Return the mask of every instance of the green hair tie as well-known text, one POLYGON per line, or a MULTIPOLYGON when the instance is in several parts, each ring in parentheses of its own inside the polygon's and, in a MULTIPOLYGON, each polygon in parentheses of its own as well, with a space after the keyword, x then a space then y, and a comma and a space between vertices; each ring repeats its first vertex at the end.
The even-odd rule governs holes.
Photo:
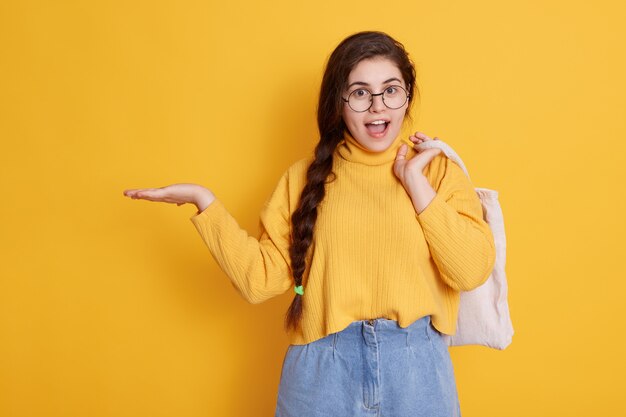
POLYGON ((296 286, 294 289, 295 293, 296 293, 302 296, 304 292, 303 286, 301 284, 300 286, 296 286))

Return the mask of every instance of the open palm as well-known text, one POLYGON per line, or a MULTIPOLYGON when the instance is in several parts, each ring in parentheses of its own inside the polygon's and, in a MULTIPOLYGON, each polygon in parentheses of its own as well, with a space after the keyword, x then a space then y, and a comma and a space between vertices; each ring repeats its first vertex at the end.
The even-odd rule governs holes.
POLYGON ((124 195, 133 199, 141 199, 159 202, 174 203, 178 205, 189 203, 194 204, 200 208, 208 206, 215 198, 212 192, 201 185, 188 183, 178 183, 159 188, 152 188, 130 189, 124 191, 124 195))

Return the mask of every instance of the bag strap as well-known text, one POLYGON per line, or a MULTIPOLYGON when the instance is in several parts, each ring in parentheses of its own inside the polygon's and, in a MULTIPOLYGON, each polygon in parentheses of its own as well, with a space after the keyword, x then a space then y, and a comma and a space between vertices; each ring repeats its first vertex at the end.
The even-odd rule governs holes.
POLYGON ((439 139, 435 140, 428 140, 414 146, 414 149, 422 150, 434 148, 438 148, 442 150, 445 155, 454 162, 458 164, 465 173, 469 179, 470 178, 469 174, 462 160, 456 152, 446 143, 439 139))

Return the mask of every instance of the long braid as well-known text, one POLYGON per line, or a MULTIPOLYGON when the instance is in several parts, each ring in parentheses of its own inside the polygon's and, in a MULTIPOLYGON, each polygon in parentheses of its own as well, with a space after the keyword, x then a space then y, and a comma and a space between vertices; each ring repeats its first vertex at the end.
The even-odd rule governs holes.
MULTIPOLYGON (((292 215, 292 244, 290 248, 290 255, 292 266, 292 270, 296 287, 303 285, 303 275, 306 268, 306 256, 313 241, 313 232, 317 217, 317 207, 324 198, 326 180, 332 171, 333 159, 333 152, 342 137, 337 137, 327 141, 321 140, 315 150, 315 159, 307 169, 307 183, 302 191, 298 207, 292 215)), ((286 314, 285 327, 293 329, 297 328, 302 315, 302 295, 296 294, 286 314)))

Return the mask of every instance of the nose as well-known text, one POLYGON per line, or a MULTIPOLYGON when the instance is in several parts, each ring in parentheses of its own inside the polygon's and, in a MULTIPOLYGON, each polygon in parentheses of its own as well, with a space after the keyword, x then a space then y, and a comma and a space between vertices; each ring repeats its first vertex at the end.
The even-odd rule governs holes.
POLYGON ((376 113, 383 111, 386 107, 383 101, 382 94, 375 94, 377 95, 372 95, 372 104, 370 108, 370 111, 376 113))

